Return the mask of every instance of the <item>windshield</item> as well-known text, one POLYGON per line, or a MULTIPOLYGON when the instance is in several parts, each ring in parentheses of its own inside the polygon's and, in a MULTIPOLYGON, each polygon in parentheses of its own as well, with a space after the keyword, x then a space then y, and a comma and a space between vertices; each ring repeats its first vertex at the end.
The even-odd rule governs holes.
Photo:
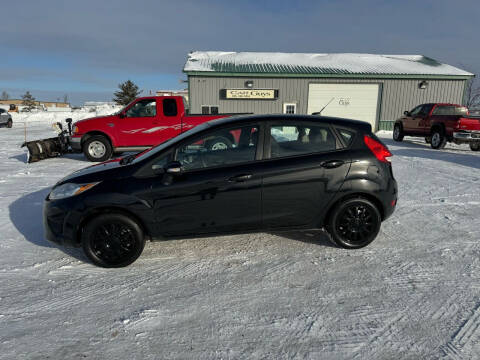
POLYGON ((138 154, 136 158, 132 163, 137 163, 154 155, 162 151, 171 145, 184 139, 194 134, 204 130, 211 125, 208 123, 204 123, 197 126, 175 137, 165 141, 138 154))
POLYGON ((137 100, 135 99, 129 103, 122 108, 118 111, 113 114, 114 115, 118 115, 122 112, 135 101, 137 100))

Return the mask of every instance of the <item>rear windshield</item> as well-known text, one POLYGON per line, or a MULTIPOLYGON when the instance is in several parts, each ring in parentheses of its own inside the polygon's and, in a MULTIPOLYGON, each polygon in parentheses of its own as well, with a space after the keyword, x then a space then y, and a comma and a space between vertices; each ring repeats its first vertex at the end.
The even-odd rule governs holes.
POLYGON ((445 105, 436 106, 433 112, 432 115, 458 115, 462 116, 468 114, 468 110, 466 107, 460 106, 445 105))

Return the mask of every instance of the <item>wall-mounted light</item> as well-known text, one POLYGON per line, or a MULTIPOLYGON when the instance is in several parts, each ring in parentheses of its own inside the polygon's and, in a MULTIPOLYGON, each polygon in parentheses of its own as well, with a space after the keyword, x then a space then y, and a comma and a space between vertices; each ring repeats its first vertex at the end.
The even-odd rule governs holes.
POLYGON ((428 85, 428 82, 424 80, 422 81, 418 84, 418 88, 424 90, 422 89, 426 89, 428 85))
POLYGON ((246 80, 244 84, 245 88, 253 88, 253 81, 251 80, 248 80, 247 82, 246 80))

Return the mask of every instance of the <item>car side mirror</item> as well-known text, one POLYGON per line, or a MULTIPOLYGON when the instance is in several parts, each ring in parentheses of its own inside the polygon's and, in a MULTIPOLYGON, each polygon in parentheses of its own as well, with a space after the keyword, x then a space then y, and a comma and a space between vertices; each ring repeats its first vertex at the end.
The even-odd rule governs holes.
POLYGON ((165 171, 164 167, 160 164, 155 164, 153 165, 152 166, 152 170, 155 175, 161 175, 165 173, 165 171))
POLYGON ((178 175, 182 173, 183 171, 183 169, 181 163, 177 161, 173 161, 168 164, 167 164, 165 168, 165 172, 168 174, 174 175, 178 175))
POLYGON ((410 116, 410 112, 408 111, 404 111, 404 115, 406 116, 410 116))

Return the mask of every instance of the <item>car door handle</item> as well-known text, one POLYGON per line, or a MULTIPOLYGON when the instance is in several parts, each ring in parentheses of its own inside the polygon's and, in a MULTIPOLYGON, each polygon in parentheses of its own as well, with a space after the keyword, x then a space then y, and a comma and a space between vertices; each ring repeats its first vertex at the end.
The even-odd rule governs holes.
POLYGON ((228 181, 231 182, 243 182, 248 180, 252 178, 252 174, 243 174, 241 175, 237 175, 229 178, 228 181))
POLYGON ((326 161, 321 163, 321 166, 328 169, 336 168, 342 166, 344 163, 344 161, 340 160, 333 160, 329 161, 326 161))

